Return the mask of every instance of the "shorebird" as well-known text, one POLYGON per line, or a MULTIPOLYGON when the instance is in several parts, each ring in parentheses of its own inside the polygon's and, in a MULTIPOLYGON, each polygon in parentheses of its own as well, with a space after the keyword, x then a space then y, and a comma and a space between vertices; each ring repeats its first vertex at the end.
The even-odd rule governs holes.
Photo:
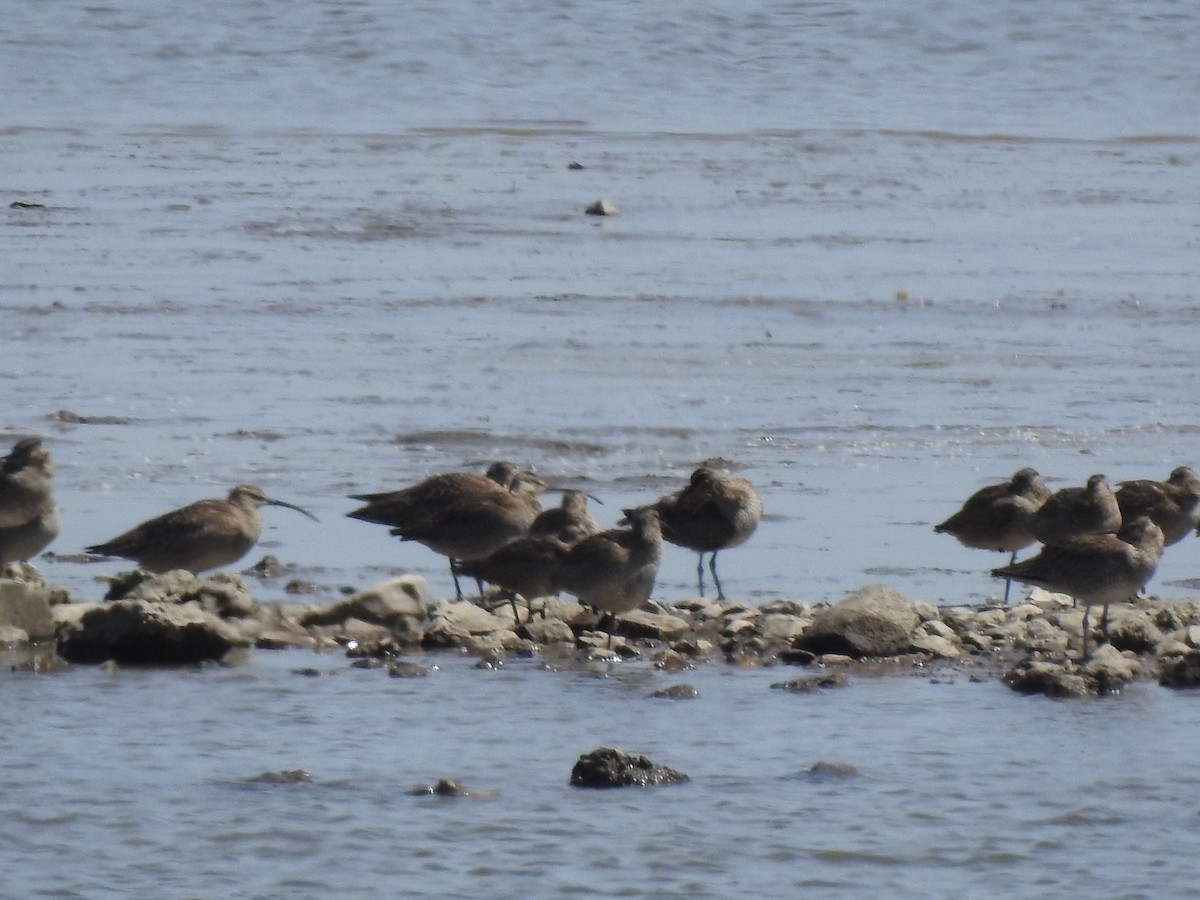
MULTIPOLYGON (((1031 528, 1031 522, 1037 511, 1051 495, 1038 472, 1031 468, 1021 468, 1008 481, 983 487, 970 496, 956 513, 934 528, 936 533, 948 533, 969 548, 1011 552, 1010 565, 1016 561, 1017 552, 1035 541, 1031 528)), ((1007 581, 1003 603, 1008 604, 1011 581, 1007 581)))
POLYGON ((278 506, 295 510, 317 521, 311 513, 290 503, 269 498, 259 486, 244 484, 233 488, 226 499, 209 499, 198 501, 149 520, 106 542, 85 548, 88 553, 121 557, 136 562, 139 568, 155 573, 184 569, 194 574, 233 563, 245 555, 257 541, 262 527, 262 519, 259 510, 261 506, 278 506))
POLYGON ((1116 533, 1121 526, 1121 513, 1116 499, 1104 475, 1094 474, 1088 478, 1086 487, 1071 487, 1058 490, 1039 508, 1030 525, 1030 529, 1037 540, 1052 547, 1076 537, 1092 534, 1116 533))
POLYGON ((449 473, 432 476, 413 486, 395 491, 351 496, 367 504, 347 514, 351 518, 391 526, 390 533, 407 541, 416 541, 449 559, 457 597, 462 598, 456 562, 482 559, 510 541, 525 535, 542 509, 538 496, 546 487, 546 483, 532 473, 506 462, 498 462, 489 467, 486 475, 471 473, 449 473))
POLYGON ((500 547, 485 558, 457 563, 458 572, 500 588, 503 598, 511 604, 515 621, 520 621, 516 600, 518 596, 529 602, 536 598, 555 595, 559 592, 556 580, 559 566, 571 547, 555 536, 529 536, 516 539, 500 547))
POLYGON ((614 630, 618 616, 639 608, 650 598, 662 556, 663 533, 657 511, 651 506, 628 511, 622 522, 631 527, 608 530, 592 535, 573 545, 557 566, 556 585, 576 596, 580 602, 605 612, 614 630))
POLYGON ((588 495, 582 490, 563 490, 560 507, 547 509, 540 513, 531 525, 529 532, 529 537, 554 537, 567 544, 574 544, 586 537, 601 531, 599 524, 587 509, 588 495))
MULTIPOLYGON (((711 467, 701 466, 693 472, 687 486, 660 499, 646 508, 654 509, 660 517, 663 537, 666 541, 699 552, 697 570, 699 594, 704 596, 704 555, 710 552, 709 570, 718 592, 718 600, 724 600, 725 596, 716 569, 717 554, 720 550, 738 546, 750 537, 761 520, 762 506, 759 496, 747 480, 729 476, 711 467)), ((634 511, 625 510, 627 517, 634 511)))
POLYGON ((1138 480, 1123 482, 1114 493, 1124 521, 1129 521, 1140 515, 1147 515, 1163 530, 1165 546, 1177 543, 1200 524, 1200 479, 1191 467, 1181 466, 1173 470, 1166 481, 1138 480))
POLYGON ((1087 657, 1090 606, 1103 605, 1102 630, 1107 634, 1109 604, 1129 600, 1142 590, 1155 572, 1163 551, 1164 542, 1162 530, 1147 516, 1142 515, 1124 525, 1117 534, 1093 534, 1067 539, 1057 546, 1045 546, 1037 556, 992 571, 992 576, 1009 578, 1071 596, 1085 607, 1083 623, 1083 659, 1087 657))
POLYGON ((0 460, 0 566, 32 558, 52 542, 60 529, 51 490, 54 468, 49 452, 42 445, 41 439, 34 437, 18 441, 7 456, 0 460))

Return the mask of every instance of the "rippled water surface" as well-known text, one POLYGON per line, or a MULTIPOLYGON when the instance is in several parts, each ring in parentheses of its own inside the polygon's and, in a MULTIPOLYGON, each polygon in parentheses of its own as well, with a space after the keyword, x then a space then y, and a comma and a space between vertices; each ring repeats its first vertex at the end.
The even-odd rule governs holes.
MULTIPOLYGON (((1115 482, 1195 464, 1200 41, 1196 10, 1182 2, 1056 4, 704 3, 667 15, 653 4, 256 3, 116 5, 28 4, 7 10, 0 66, 5 82, 0 355, 0 443, 44 433, 55 457, 63 530, 52 550, 67 555, 166 509, 250 480, 319 514, 322 524, 270 509, 263 545, 331 598, 404 568, 426 576, 435 597, 451 589, 443 560, 345 516, 348 495, 509 457, 599 496, 602 521, 681 482, 700 460, 719 458, 760 487, 768 515, 750 543, 721 557, 723 582, 740 599, 835 599, 868 581, 887 581, 911 599, 974 603, 996 592, 984 573, 999 560, 930 532, 974 488, 1033 464, 1058 488, 1103 471, 1115 482), (622 214, 599 220, 581 210, 603 196, 622 214)), ((428 678, 402 682, 328 658, 262 653, 240 667, 189 673, 76 671, 48 677, 5 675, 3 854, 16 896, 498 895, 845 896, 880 890, 911 896, 1186 895, 1196 834, 1190 697, 1147 687, 1092 705, 1029 701, 992 682, 869 679, 816 699, 766 690, 786 672, 687 672, 702 698, 679 705, 644 699, 662 677, 633 665, 602 674, 548 673, 526 660, 486 674, 455 658, 428 678), (646 752, 694 777, 681 789, 595 795, 565 788, 572 761, 603 742, 646 752), (490 794, 461 802, 404 796, 405 787, 447 775, 490 794), (246 786, 258 772, 303 767, 315 774, 308 785, 246 786), (851 781, 815 781, 804 773, 821 758, 856 764, 851 781), (311 680, 290 673, 310 664, 338 674, 311 680)), ((1169 550, 1150 589, 1167 597, 1194 593, 1200 561, 1193 538, 1169 550)), ((116 566, 63 559, 39 561, 47 577, 89 600, 116 566)), ((694 593, 694 556, 669 547, 656 594, 667 603, 694 593)), ((288 601, 280 582, 251 582, 258 598, 288 601)))

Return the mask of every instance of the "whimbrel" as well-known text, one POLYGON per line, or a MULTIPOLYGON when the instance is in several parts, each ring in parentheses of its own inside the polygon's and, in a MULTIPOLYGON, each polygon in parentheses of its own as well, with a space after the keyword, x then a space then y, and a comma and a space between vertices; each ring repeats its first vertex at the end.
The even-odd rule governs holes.
POLYGON ((554 537, 567 544, 574 544, 586 537, 601 531, 600 526, 587 508, 588 493, 578 490, 564 490, 562 493, 561 506, 544 510, 534 521, 529 530, 529 537, 554 537))
POLYGON ((1200 524, 1200 479, 1191 467, 1181 466, 1173 470, 1166 481, 1138 480, 1122 482, 1115 494, 1124 521, 1129 521, 1141 514, 1149 516, 1163 531, 1165 545, 1169 546, 1179 541, 1200 524))
POLYGON ((1030 529, 1037 540, 1052 547, 1076 537, 1092 534, 1116 533, 1121 526, 1121 513, 1116 499, 1104 475, 1094 474, 1088 478, 1086 487, 1069 487, 1057 491, 1039 508, 1030 525, 1030 529))
POLYGON ((619 615, 639 608, 650 598, 661 561, 663 535, 658 513, 652 506, 627 511, 624 521, 630 528, 609 530, 592 535, 573 545, 557 567, 557 585, 577 597, 580 602, 605 612, 615 631, 616 619, 619 615))
POLYGON ((60 529, 51 489, 54 469, 50 454, 42 445, 41 439, 34 437, 18 441, 7 456, 0 460, 0 566, 33 558, 54 540, 60 529))
POLYGON ((194 574, 233 563, 245 555, 257 541, 262 527, 260 507, 268 505, 293 509, 317 521, 316 517, 304 509, 286 502, 269 498, 259 486, 244 484, 233 488, 226 499, 201 500, 144 522, 110 541, 85 548, 89 553, 121 557, 136 562, 141 569, 156 573, 184 569, 194 574))
POLYGON ((993 571, 993 576, 1009 578, 1071 596, 1085 607, 1083 626, 1083 658, 1087 657, 1090 606, 1103 605, 1102 628, 1107 635, 1108 609, 1111 603, 1130 600, 1141 590, 1154 574, 1163 551, 1163 532, 1148 516, 1139 516, 1123 526, 1117 534, 1093 534, 1067 539, 1055 546, 1045 546, 1037 556, 993 571))
POLYGON ((518 596, 529 602, 536 598, 557 594, 558 588, 556 580, 559 566, 571 547, 555 536, 528 536, 516 539, 500 547, 483 559, 458 562, 457 568, 460 573, 497 586, 512 606, 514 619, 520 622, 516 600, 518 596))
POLYGON ((718 600, 724 600, 725 596, 716 569, 717 553, 721 550, 738 546, 750 537, 762 518, 762 501, 748 480, 729 476, 711 467, 701 466, 692 473, 688 485, 676 492, 662 497, 650 507, 659 514, 664 540, 699 553, 697 569, 699 593, 704 596, 704 555, 710 553, 709 569, 718 592, 718 600))
POLYGON ((449 473, 432 476, 413 486, 396 491, 351 496, 367 504, 347 514, 351 518, 391 526, 390 533, 404 540, 417 541, 437 553, 449 557, 457 598, 463 598, 455 562, 482 559, 510 541, 525 535, 542 509, 538 495, 547 485, 537 476, 510 463, 498 462, 489 467, 486 475, 471 473, 449 473))
MULTIPOLYGON (((1038 472, 1031 468, 1021 468, 1008 481, 983 487, 970 496, 956 513, 934 528, 935 532, 950 534, 966 547, 1007 552, 1011 553, 1009 565, 1016 561, 1017 552, 1035 541, 1031 528, 1031 522, 1037 511, 1051 495, 1038 472)), ((1006 581, 1004 604, 1008 603, 1011 581, 1006 581)))

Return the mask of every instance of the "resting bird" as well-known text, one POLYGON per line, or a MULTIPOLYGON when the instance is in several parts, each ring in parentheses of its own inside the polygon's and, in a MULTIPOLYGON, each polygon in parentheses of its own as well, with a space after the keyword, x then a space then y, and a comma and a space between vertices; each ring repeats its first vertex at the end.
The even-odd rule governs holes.
POLYGON ((529 537, 543 537, 552 536, 567 544, 573 544, 592 534, 598 533, 601 529, 598 523, 587 509, 588 494, 579 490, 563 490, 560 507, 547 509, 540 513, 531 525, 529 532, 529 537))
POLYGON ((1052 546, 1082 535, 1116 533, 1121 526, 1121 513, 1116 499, 1103 474, 1093 474, 1088 480, 1086 487, 1068 487, 1055 492, 1038 510, 1031 523, 1031 531, 1041 543, 1052 546))
POLYGON ((136 562, 139 568, 154 573, 183 569, 194 574, 231 564, 244 556, 256 543, 262 529, 262 520, 259 510, 261 506, 277 506, 296 510, 316 521, 316 517, 304 509, 286 502, 269 498, 259 486, 244 484, 233 488, 226 499, 201 500, 149 520, 106 542, 87 547, 88 553, 120 557, 136 562))
MULTIPOLYGON (((1010 564, 1016 561, 1017 552, 1036 541, 1030 527, 1035 514, 1051 495, 1038 472, 1031 468, 1021 468, 1008 481, 983 487, 970 496, 956 513, 934 528, 935 532, 950 534, 966 547, 980 549, 1011 552, 1010 564)), ((1011 581, 1006 581, 1004 604, 1008 603, 1011 581)))
POLYGON ((1154 574, 1163 551, 1163 532, 1148 516, 1139 516, 1122 527, 1117 534, 1093 534, 1067 539, 1058 545, 1044 547, 1037 556, 992 571, 992 576, 1009 578, 1071 596, 1085 607, 1083 626, 1083 659, 1087 657, 1090 606, 1103 604, 1102 628, 1107 635, 1108 611, 1110 603, 1128 601, 1141 590, 1154 574))
MULTIPOLYGON (((746 541, 755 530, 762 517, 762 501, 748 480, 729 476, 711 467, 703 466, 693 472, 687 486, 660 499, 646 508, 655 510, 659 515, 663 537, 666 541, 699 552, 697 570, 699 594, 704 596, 704 555, 710 552, 709 570, 718 592, 718 600, 724 600, 725 596, 716 569, 717 554, 720 550, 735 547, 746 541)), ((625 510, 626 516, 630 516, 634 510, 625 510)))
POLYGON ((34 437, 18 441, 7 456, 0 460, 0 566, 29 559, 41 552, 58 535, 59 523, 51 489, 54 469, 49 452, 43 446, 40 438, 34 437))
POLYGON ((538 494, 547 488, 545 482, 532 473, 506 462, 496 462, 482 475, 471 473, 449 473, 432 476, 413 486, 395 491, 351 496, 367 504, 347 514, 351 518, 391 526, 390 533, 406 541, 416 541, 449 559, 457 597, 462 598, 456 562, 483 559, 508 542, 525 535, 542 509, 538 494))
POLYGON ((626 529, 611 529, 588 537, 571 547, 557 567, 557 586, 576 596, 581 603, 605 612, 611 628, 615 629, 617 616, 640 608, 651 596, 661 559, 663 535, 657 512, 651 506, 629 511, 623 521, 630 526, 626 529))
POLYGON ((1163 531, 1165 545, 1169 546, 1179 541, 1200 524, 1200 480, 1194 470, 1186 466, 1180 466, 1173 470, 1166 481, 1138 480, 1123 482, 1114 493, 1124 521, 1130 521, 1140 515, 1148 515, 1163 531))
POLYGON ((570 546, 554 536, 528 536, 513 540, 482 559, 458 562, 457 567, 459 573, 492 584, 501 589, 503 597, 511 604, 515 621, 520 622, 516 600, 518 596, 529 602, 536 598, 558 594, 558 567, 570 550, 570 546))

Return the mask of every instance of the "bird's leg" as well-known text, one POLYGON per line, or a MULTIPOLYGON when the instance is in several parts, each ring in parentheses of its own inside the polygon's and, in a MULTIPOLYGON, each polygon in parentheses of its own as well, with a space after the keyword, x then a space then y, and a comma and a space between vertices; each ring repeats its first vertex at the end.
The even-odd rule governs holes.
POLYGON ((704 598, 704 554, 702 550, 699 555, 697 570, 698 577, 699 593, 700 598, 704 598))
POLYGON ((1088 650, 1089 616, 1090 606, 1085 605, 1085 611, 1082 624, 1083 649, 1081 661, 1086 661, 1089 659, 1088 650))
MULTIPOLYGON (((1012 582, 1011 578, 1007 578, 1003 603, 1006 607, 1009 602, 1011 586, 1012 582)), ((1009 566, 1015 563, 1017 556, 1017 552, 1015 549, 1011 554, 1009 566)))
POLYGON ((463 596, 459 582, 456 562, 454 559, 450 559, 450 569, 454 582, 456 593, 456 599, 461 601, 463 596))
POLYGON ((717 551, 714 550, 710 558, 710 566, 709 566, 713 581, 717 589, 718 593, 717 600, 722 602, 726 599, 716 571, 716 565, 717 551))
POLYGON ((1106 640, 1108 637, 1108 626, 1109 604, 1104 604, 1101 623, 1101 628, 1106 640))

